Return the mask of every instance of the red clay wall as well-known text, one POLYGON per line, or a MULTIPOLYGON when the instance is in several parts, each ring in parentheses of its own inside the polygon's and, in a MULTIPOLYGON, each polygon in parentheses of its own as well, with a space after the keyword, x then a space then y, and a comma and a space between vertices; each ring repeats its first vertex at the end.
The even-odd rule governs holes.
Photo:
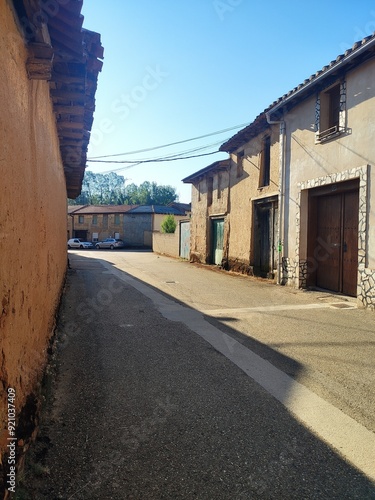
POLYGON ((9 2, 0 2, 0 9, 0 171, 1 186, 0 205, 0 413, 1 426, 0 438, 0 461, 6 445, 7 431, 5 426, 7 418, 6 393, 9 386, 16 390, 15 404, 18 413, 25 404, 27 396, 35 390, 45 366, 48 343, 54 327, 54 319, 65 275, 67 258, 66 249, 66 195, 65 180, 60 156, 54 116, 50 99, 48 82, 28 79, 25 67, 27 55, 24 42, 16 25, 9 2))

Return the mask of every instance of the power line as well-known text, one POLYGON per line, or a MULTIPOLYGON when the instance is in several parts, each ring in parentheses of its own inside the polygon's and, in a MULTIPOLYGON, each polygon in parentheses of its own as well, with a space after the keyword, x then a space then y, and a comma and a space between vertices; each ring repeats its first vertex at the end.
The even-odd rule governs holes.
POLYGON ((192 138, 171 143, 149 148, 128 152, 109 155, 98 156, 90 158, 86 161, 92 161, 97 160, 103 158, 107 158, 135 154, 151 151, 164 148, 197 140, 230 131, 240 128, 242 128, 248 125, 248 123, 246 123, 218 131, 192 138))
POLYGON ((87 160, 94 163, 100 163, 123 164, 130 164, 133 166, 144 163, 159 162, 170 161, 174 161, 193 158, 199 157, 206 156, 218 153, 218 151, 208 153, 204 153, 197 155, 186 156, 176 157, 166 157, 154 159, 149 159, 137 161, 123 160, 87 160))
MULTIPOLYGON (((160 156, 140 159, 124 160, 117 160, 118 164, 122 161, 125 163, 137 163, 137 164, 146 162, 159 161, 164 161, 164 159, 175 158, 177 159, 182 156, 187 155, 208 149, 218 145, 222 143, 222 141, 216 141, 216 142, 202 146, 197 147, 188 149, 177 153, 171 153, 161 157, 160 156)), ((114 160, 89 160, 92 162, 97 162, 110 163, 114 160)))

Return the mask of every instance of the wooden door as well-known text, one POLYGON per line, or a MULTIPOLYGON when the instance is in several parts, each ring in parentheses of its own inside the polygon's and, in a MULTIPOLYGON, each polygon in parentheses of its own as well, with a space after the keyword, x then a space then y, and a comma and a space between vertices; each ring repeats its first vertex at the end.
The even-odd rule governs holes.
POLYGON ((265 276, 271 271, 270 264, 270 260, 272 244, 271 242, 272 236, 271 217, 271 211, 269 206, 265 208, 260 208, 258 211, 258 220, 259 228, 258 232, 259 242, 259 264, 260 274, 265 276))
POLYGON ((224 219, 212 219, 212 233, 213 237, 212 242, 213 242, 212 249, 212 262, 217 265, 221 265, 223 257, 224 232, 224 219))
POLYGON ((252 263, 254 267, 254 274, 270 278, 277 266, 278 258, 278 247, 277 243, 278 229, 278 204, 277 199, 269 199, 254 203, 254 214, 253 251, 252 263))
POLYGON ((342 267, 342 292, 348 295, 355 296, 357 295, 358 254, 358 222, 359 200, 359 191, 343 194, 343 240, 342 267))
POLYGON ((340 272, 341 221, 341 195, 331 195, 329 196, 323 196, 319 198, 317 206, 317 231, 316 248, 314 253, 318 265, 317 270, 317 286, 334 291, 340 291, 340 272))
POLYGON ((180 250, 179 255, 180 257, 185 259, 189 259, 190 255, 190 221, 184 221, 180 223, 180 250))
POLYGON ((358 217, 359 197, 358 190, 331 195, 320 196, 317 201, 317 236, 315 244, 314 255, 317 266, 316 285, 323 288, 353 296, 357 295, 358 244, 358 217))

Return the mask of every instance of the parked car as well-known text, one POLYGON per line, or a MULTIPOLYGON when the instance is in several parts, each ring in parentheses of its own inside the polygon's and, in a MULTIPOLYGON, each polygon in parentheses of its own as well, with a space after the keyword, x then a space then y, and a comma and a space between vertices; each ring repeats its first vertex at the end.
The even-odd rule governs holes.
POLYGON ((119 239, 112 238, 108 238, 104 240, 95 244, 96 249, 100 249, 111 248, 109 249, 121 248, 125 246, 123 240, 119 239))
POLYGON ((81 239, 77 238, 71 238, 73 239, 69 239, 67 243, 68 249, 74 248, 78 248, 83 249, 93 248, 93 244, 90 242, 82 241, 81 239))

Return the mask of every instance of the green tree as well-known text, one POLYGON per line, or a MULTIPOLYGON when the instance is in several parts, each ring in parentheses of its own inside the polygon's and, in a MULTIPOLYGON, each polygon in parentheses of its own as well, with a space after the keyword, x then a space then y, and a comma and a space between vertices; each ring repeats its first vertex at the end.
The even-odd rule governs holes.
POLYGON ((163 233, 174 233, 176 229, 177 225, 177 223, 173 215, 169 214, 170 215, 166 215, 161 224, 161 229, 163 233))
POLYGON ((125 177, 112 172, 107 174, 97 174, 86 170, 82 185, 82 191, 79 197, 74 200, 68 200, 68 204, 107 204, 118 205, 122 204, 143 205, 167 205, 172 202, 177 201, 177 196, 175 188, 165 185, 159 185, 155 182, 144 181, 141 185, 131 184, 125 187, 125 177))

